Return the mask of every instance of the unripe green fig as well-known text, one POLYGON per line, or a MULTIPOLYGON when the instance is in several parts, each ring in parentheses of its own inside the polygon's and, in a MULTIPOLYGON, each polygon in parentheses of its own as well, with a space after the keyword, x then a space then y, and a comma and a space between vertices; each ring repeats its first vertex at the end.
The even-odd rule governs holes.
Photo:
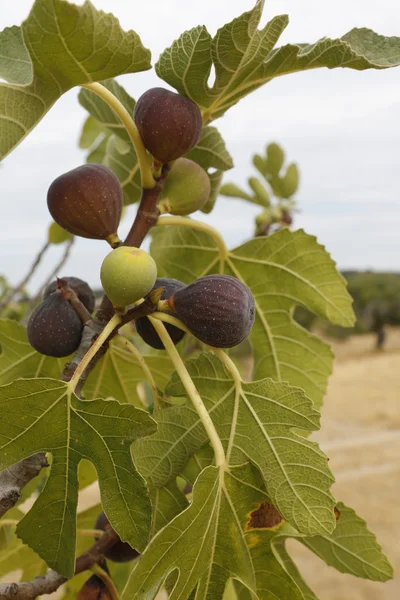
POLYGON ((236 278, 228 275, 209 275, 200 278, 183 288, 176 291, 168 300, 168 306, 186 326, 194 336, 204 343, 215 347, 226 348, 235 346, 244 340, 249 335, 255 319, 255 305, 253 296, 249 288, 236 278))
POLYGON ((159 208, 161 212, 167 212, 174 215, 188 215, 202 208, 206 203, 210 195, 211 187, 210 180, 205 170, 193 161, 185 158, 178 158, 174 164, 168 176, 164 186, 159 204, 159 208))
MULTIPOLYGON (((93 292, 90 286, 84 281, 79 278, 75 277, 62 277, 62 279, 68 283, 68 284, 77 295, 79 299, 85 306, 89 313, 93 313, 95 305, 95 297, 93 292)), ((53 281, 45 289, 43 295, 43 299, 47 298, 50 294, 54 293, 57 289, 57 281, 53 281)))
POLYGON ((33 348, 42 354, 54 357, 64 357, 69 355, 76 351, 80 344, 83 326, 78 315, 60 291, 56 291, 43 300, 41 304, 34 310, 29 319, 27 327, 27 333, 28 339, 33 348))
MULTIPOLYGON (((123 562, 128 562, 139 556, 139 553, 134 549, 127 543, 119 540, 105 552, 104 556, 110 560, 116 562, 122 563, 123 562)), ((104 512, 101 512, 95 523, 95 529, 99 529, 104 531, 109 528, 112 528, 104 512)))
POLYGON ((200 137, 202 129, 202 117, 198 106, 189 98, 163 88, 156 87, 148 90, 137 101, 134 112, 134 120, 146 148, 159 162, 166 163, 181 157, 192 149, 197 143, 200 137))
POLYGON ((154 285, 157 275, 157 268, 153 258, 143 250, 138 248, 126 246, 120 246, 109 253, 105 258, 101 266, 100 277, 103 288, 106 294, 115 307, 122 308, 137 301, 150 292, 154 285))
MULTIPOLYGON (((147 317, 141 317, 135 320, 137 332, 147 344, 156 349, 165 349, 164 345, 150 321, 147 317)), ((160 300, 167 300, 176 290, 186 287, 184 283, 172 278, 157 278, 154 285, 153 289, 164 287, 160 300)), ((180 342, 185 335, 185 332, 177 327, 165 322, 165 326, 172 340, 175 345, 180 342)))
POLYGON ((118 240, 117 231, 121 216, 123 201, 123 193, 119 181, 112 171, 103 165, 92 163, 80 166, 56 178, 50 186, 47 195, 47 202, 49 210, 55 222, 71 233, 86 238, 107 240, 112 244, 118 240))

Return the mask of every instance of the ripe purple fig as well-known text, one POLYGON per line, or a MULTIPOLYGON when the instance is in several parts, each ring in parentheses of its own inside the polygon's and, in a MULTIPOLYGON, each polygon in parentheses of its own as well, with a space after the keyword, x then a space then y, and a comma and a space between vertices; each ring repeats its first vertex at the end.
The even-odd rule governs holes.
MULTIPOLYGON (((150 321, 147 317, 141 317, 135 320, 137 332, 147 344, 156 349, 165 349, 164 345, 150 321)), ((175 279, 167 278, 158 278, 155 282, 153 289, 164 287, 164 290, 161 296, 161 300, 166 300, 177 290, 185 287, 185 284, 175 279)), ((184 331, 173 325, 165 323, 166 328, 172 340, 175 345, 181 341, 185 334, 184 331)), ((169 314, 173 314, 170 311, 169 314)))
POLYGON ((255 305, 253 296, 249 288, 236 278, 228 275, 210 275, 199 278, 185 287, 178 290, 168 299, 168 306, 172 311, 200 341, 214 347, 227 348, 235 346, 241 342, 249 335, 255 319, 255 305))
POLYGON ((148 90, 137 101, 134 112, 134 120, 146 148, 159 162, 166 163, 181 157, 192 149, 197 143, 200 137, 202 129, 202 117, 198 106, 189 98, 163 88, 156 87, 148 90))
MULTIPOLYGON (((65 280, 72 289, 77 295, 79 299, 85 306, 89 313, 93 313, 95 305, 95 297, 93 292, 90 286, 84 281, 79 278, 75 277, 62 277, 61 279, 65 280)), ((57 283, 58 282, 54 281, 47 286, 43 294, 43 299, 47 298, 50 294, 54 293, 57 289, 57 283)))
POLYGON ((80 166, 57 177, 50 186, 47 195, 47 202, 49 210, 55 222, 71 233, 85 238, 98 239, 106 239, 112 246, 118 240, 117 231, 121 215, 123 203, 123 193, 119 181, 112 171, 103 165, 91 163, 80 166))
POLYGON ((34 310, 29 319, 27 327, 27 332, 28 340, 35 350, 45 355, 55 357, 66 357, 76 351, 80 344, 83 326, 78 315, 71 305, 64 297, 61 292, 56 291, 43 300, 41 304, 34 310))
MULTIPOLYGON (((119 540, 105 552, 104 556, 110 560, 116 562, 120 563, 124 562, 128 562, 139 556, 139 553, 134 549, 127 543, 119 540)), ((95 525, 95 529, 99 529, 105 531, 107 530, 105 529, 112 528, 104 512, 101 512, 97 520, 95 525)))

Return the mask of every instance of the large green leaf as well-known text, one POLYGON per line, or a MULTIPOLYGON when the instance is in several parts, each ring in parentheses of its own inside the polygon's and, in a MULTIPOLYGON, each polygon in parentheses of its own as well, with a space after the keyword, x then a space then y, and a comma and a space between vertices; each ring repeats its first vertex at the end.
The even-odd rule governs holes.
POLYGON ((132 406, 111 401, 96 400, 83 402, 69 392, 68 385, 59 381, 44 378, 32 380, 22 379, 0 388, 0 470, 5 469, 19 461, 38 452, 50 452, 52 456, 52 467, 44 489, 32 508, 18 525, 17 534, 50 566, 66 577, 72 576, 74 569, 76 529, 76 511, 78 492, 78 466, 81 459, 86 458, 92 462, 97 470, 104 509, 112 524, 123 540, 140 549, 146 545, 150 524, 150 503, 144 481, 133 465, 130 452, 130 444, 134 439, 154 431, 155 425, 147 413, 132 406))
POLYGON ((262 573, 256 573, 254 552, 250 550, 247 541, 246 527, 249 517, 249 512, 258 507, 265 497, 254 485, 248 474, 248 468, 237 468, 228 473, 209 466, 200 475, 193 490, 193 500, 189 508, 179 515, 155 536, 134 569, 122 596, 123 600, 153 599, 167 576, 175 570, 176 582, 169 598, 174 600, 186 598, 216 600, 222 597, 226 584, 232 577, 241 581, 255 593, 258 588, 258 578, 262 576, 265 592, 263 600, 281 599, 300 600, 294 585, 271 551, 268 534, 263 537, 264 546, 263 553, 269 567, 262 573))
POLYGON ((300 538, 299 540, 329 565, 343 573, 347 573, 370 580, 383 582, 393 578, 393 568, 384 554, 373 533, 368 530, 365 520, 358 516, 353 509, 339 502, 338 507, 340 514, 336 528, 330 535, 317 536, 310 538, 300 538))
POLYGON ((223 171, 233 168, 233 160, 226 148, 225 143, 220 133, 215 127, 209 126, 203 128, 201 136, 196 146, 185 157, 196 162, 205 169, 213 168, 222 170, 223 171))
POLYGON ((199 26, 185 32, 167 49, 162 53, 156 65, 157 74, 181 93, 193 99, 203 110, 206 123, 218 117, 242 98, 275 77, 294 72, 323 67, 333 68, 344 67, 360 70, 372 68, 377 69, 389 68, 400 64, 400 38, 380 36, 368 29, 354 29, 339 39, 324 38, 313 44, 288 44, 278 48, 274 48, 288 23, 288 15, 281 15, 274 18, 261 29, 257 29, 262 13, 264 0, 258 0, 253 9, 220 28, 213 39, 204 26, 199 26), (208 83, 212 65, 215 69, 215 82, 211 88, 208 83))
MULTIPOLYGON (((326 456, 319 450, 318 445, 295 433, 295 428, 309 432, 319 429, 319 413, 313 409, 311 402, 300 389, 266 379, 238 386, 219 359, 209 352, 187 363, 188 370, 209 412, 226 450, 228 465, 239 465, 249 460, 257 467, 262 475, 268 496, 284 518, 301 532, 312 535, 332 532, 335 526, 334 509, 335 501, 329 490, 333 480, 327 464, 326 456)), ((190 404, 166 409, 156 416, 158 430, 154 435, 136 442, 133 447, 137 466, 152 486, 162 486, 182 471, 189 457, 209 441, 197 414, 190 404)), ((185 389, 175 373, 166 391, 174 396, 185 395, 185 389)))
POLYGON ((286 381, 303 389, 316 405, 321 404, 332 367, 333 354, 327 344, 298 325, 292 317, 294 307, 301 304, 324 318, 343 326, 350 326, 355 321, 351 306, 351 298, 347 292, 344 278, 336 270, 335 264, 323 246, 318 244, 315 237, 308 235, 302 230, 291 232, 286 228, 270 236, 254 239, 230 251, 223 252, 216 238, 205 232, 186 227, 173 227, 156 229, 151 249, 158 266, 159 277, 166 276, 189 282, 202 275, 210 273, 226 273, 236 276, 250 287, 256 301, 256 319, 250 338, 254 351, 254 378, 271 377, 276 380, 286 381))
POLYGON ((27 84, 31 83, 33 73, 31 60, 28 52, 23 40, 22 32, 20 27, 14 26, 4 29, 0 34, 0 77, 6 81, 13 84, 27 84))
POLYGON ((33 69, 33 81, 27 85, 0 84, 0 159, 4 158, 36 125, 60 96, 74 86, 102 80, 122 74, 146 70, 150 68, 150 52, 144 48, 139 37, 134 31, 124 32, 115 16, 97 10, 88 0, 81 7, 62 0, 36 0, 27 19, 22 25, 22 32, 25 44, 32 61, 33 69))

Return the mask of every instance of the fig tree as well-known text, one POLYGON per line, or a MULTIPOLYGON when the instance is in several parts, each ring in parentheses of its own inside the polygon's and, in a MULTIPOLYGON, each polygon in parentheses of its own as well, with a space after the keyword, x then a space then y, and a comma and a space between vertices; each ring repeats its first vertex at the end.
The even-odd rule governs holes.
POLYGON ((189 98, 163 88, 156 87, 148 90, 137 101, 134 112, 134 120, 146 148, 159 162, 166 163, 181 157, 192 149, 199 140, 202 129, 202 117, 198 106, 189 98))
POLYGON ((255 307, 253 295, 248 287, 236 278, 228 275, 209 275, 200 278, 188 285, 176 291, 168 300, 168 306, 186 326, 194 336, 204 343, 215 347, 226 348, 235 346, 241 342, 249 335, 255 319, 255 307))
POLYGON ((153 287, 157 274, 157 267, 152 257, 144 251, 138 248, 125 246, 120 246, 109 253, 105 258, 101 267, 100 276, 103 288, 108 297, 115 307, 122 308, 140 299, 150 292, 153 287))
MULTIPOLYGON (((137 332, 147 344, 156 349, 165 349, 164 345, 150 321, 147 317, 141 317, 135 320, 137 332)), ((185 287, 185 284, 175 279, 167 278, 157 278, 153 287, 153 289, 164 287, 164 290, 161 296, 161 300, 166 300, 177 290, 185 287)), ((166 323, 165 326, 171 338, 175 345, 181 341, 185 334, 184 331, 173 325, 166 323)), ((172 314, 170 310, 168 314, 172 314)))
MULTIPOLYGON (((104 556, 110 560, 119 563, 126 562, 130 561, 139 556, 139 553, 134 549, 127 543, 120 540, 118 541, 105 552, 104 556)), ((101 512, 95 524, 95 529, 99 529, 105 531, 111 527, 111 526, 104 512, 101 512)))
POLYGON ((33 348, 42 354, 54 357, 65 357, 76 351, 80 343, 83 327, 80 319, 78 315, 71 305, 64 297, 60 291, 56 291, 45 298, 42 302, 32 313, 29 319, 27 327, 27 333, 28 339, 33 348))
POLYGON ((119 181, 112 171, 103 165, 92 163, 80 166, 57 177, 50 186, 47 195, 47 202, 49 210, 55 222, 71 233, 85 238, 98 239, 105 239, 114 244, 118 238, 116 234, 121 216, 123 201, 123 193, 119 181))
MULTIPOLYGON (((62 277, 61 279, 65 280, 77 295, 79 299, 85 306, 89 313, 93 313, 95 305, 95 297, 93 292, 90 286, 84 281, 79 278, 75 277, 62 277)), ((55 281, 49 284, 46 288, 43 294, 43 299, 47 298, 51 294, 55 292, 57 288, 57 282, 55 281)))
POLYGON ((179 158, 173 165, 164 186, 159 206, 161 212, 167 212, 174 215, 188 215, 202 208, 206 203, 210 195, 211 187, 210 180, 205 170, 193 161, 185 158, 179 158))

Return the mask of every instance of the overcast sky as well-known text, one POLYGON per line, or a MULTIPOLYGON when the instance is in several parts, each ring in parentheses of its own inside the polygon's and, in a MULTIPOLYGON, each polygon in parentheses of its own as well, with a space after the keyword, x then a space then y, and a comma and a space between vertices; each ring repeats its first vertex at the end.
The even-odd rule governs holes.
MULTIPOLYGON (((234 159, 235 167, 224 178, 245 187, 247 175, 252 175, 251 155, 262 150, 267 142, 276 141, 284 147, 288 160, 297 162, 301 172, 301 185, 296 198, 301 212, 296 217, 296 225, 317 236, 330 252, 341 268, 350 268, 400 271, 400 68, 382 71, 318 70, 279 78, 242 100, 215 124, 220 130, 234 159)), ((44 240, 50 219, 46 204, 47 189, 52 180, 60 174, 84 162, 84 155, 76 145, 85 114, 77 101, 77 89, 62 97, 42 121, 14 152, 3 161, 0 176, 2 223, 0 239, 0 271, 15 283, 22 277, 44 240)), ((211 32, 253 6, 255 0, 154 0, 150 2, 127 0, 91 0, 97 8, 115 13, 124 29, 135 29, 152 53, 154 65, 160 53, 183 31, 199 24, 205 24, 211 32)), ((382 34, 400 36, 400 0, 267 0, 262 24, 276 14, 289 13, 290 23, 280 42, 314 42, 323 36, 338 37, 354 27, 367 26, 382 34)), ((249 238, 253 230, 253 217, 259 210, 244 202, 220 198, 212 215, 199 217, 219 226, 229 244, 233 246, 249 238)), ((102 258, 108 251, 108 245, 96 241, 78 240, 68 266, 60 275, 79 275, 97 286, 99 268, 102 258)), ((30 10, 33 0, 0 0, 0 29, 13 24, 20 24, 30 10)), ((136 98, 150 87, 162 84, 153 71, 119 77, 120 82, 136 98)), ((32 290, 37 288, 51 264, 57 260, 61 250, 55 247, 33 281, 32 290)), ((121 231, 127 230, 135 208, 130 207, 121 231)))

